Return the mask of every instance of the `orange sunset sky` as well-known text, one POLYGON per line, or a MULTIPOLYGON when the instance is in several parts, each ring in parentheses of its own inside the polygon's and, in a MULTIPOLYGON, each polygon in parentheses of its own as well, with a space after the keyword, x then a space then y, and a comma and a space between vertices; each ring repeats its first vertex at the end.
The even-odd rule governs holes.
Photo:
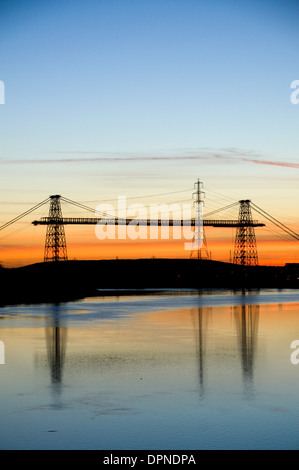
MULTIPOLYGON (((69 259, 106 259, 147 258, 151 257, 162 258, 190 258, 190 252, 184 249, 186 239, 176 240, 152 240, 148 239, 126 240, 98 240, 95 234, 95 226, 66 226, 65 229, 69 259)), ((30 220, 19 224, 21 227, 14 232, 12 228, 7 229, 8 235, 2 246, 1 257, 3 265, 9 267, 24 265, 43 261, 43 257, 46 227, 42 226, 36 227, 30 224, 30 220)), ((272 231, 266 227, 256 229, 257 245, 260 265, 282 265, 286 263, 299 262, 296 240, 288 242, 280 237, 279 230, 272 231)), ((229 228, 225 229, 209 227, 205 229, 208 255, 213 259, 228 262, 233 258, 235 229, 229 228)), ((197 257, 197 253, 193 253, 193 257, 197 257)), ((205 249, 202 255, 206 255, 205 249)))

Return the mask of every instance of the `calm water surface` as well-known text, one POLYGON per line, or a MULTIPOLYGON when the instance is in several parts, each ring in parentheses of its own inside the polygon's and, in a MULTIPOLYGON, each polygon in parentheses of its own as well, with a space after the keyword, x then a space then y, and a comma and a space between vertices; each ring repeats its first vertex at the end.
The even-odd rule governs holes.
POLYGON ((166 449, 173 450, 198 449, 299 449, 299 366, 291 363, 291 342, 299 337, 299 291, 283 291, 271 290, 241 294, 228 292, 209 293, 183 292, 163 292, 159 295, 148 292, 138 296, 100 297, 56 305, 17 306, 0 308, 0 337, 5 349, 5 364, 0 364, 0 449, 166 449))

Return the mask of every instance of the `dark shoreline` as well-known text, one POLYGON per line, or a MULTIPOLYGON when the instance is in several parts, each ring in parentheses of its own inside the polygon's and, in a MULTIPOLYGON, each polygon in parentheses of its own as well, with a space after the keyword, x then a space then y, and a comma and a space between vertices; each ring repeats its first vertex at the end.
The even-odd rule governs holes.
POLYGON ((0 295, 0 306, 19 304, 58 302, 77 300, 96 295, 120 295, 137 294, 145 289, 157 290, 164 289, 221 289, 238 290, 271 288, 290 289, 299 288, 299 276, 298 267, 286 266, 282 267, 262 266, 241 266, 223 262, 192 259, 140 259, 136 260, 116 260, 74 261, 39 263, 17 268, 0 268, 0 275, 1 290, 0 295), (102 289, 100 294, 97 289, 102 289))

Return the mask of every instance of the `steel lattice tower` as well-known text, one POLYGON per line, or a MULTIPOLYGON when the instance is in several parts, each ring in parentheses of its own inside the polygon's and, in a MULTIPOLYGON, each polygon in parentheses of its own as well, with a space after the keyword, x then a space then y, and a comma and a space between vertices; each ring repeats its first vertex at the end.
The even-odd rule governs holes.
POLYGON ((50 222, 47 226, 44 259, 45 262, 52 261, 67 261, 67 253, 65 233, 64 226, 62 222, 62 215, 60 199, 61 195, 55 195, 50 197, 51 201, 50 200, 49 218, 50 222))
POLYGON ((240 205, 238 221, 241 225, 237 227, 235 241, 234 258, 233 263, 241 265, 247 265, 258 266, 258 258, 256 240, 252 215, 251 211, 250 200, 239 200, 240 205))
MULTIPOLYGON (((192 241, 197 245, 197 249, 190 251, 190 259, 196 250, 198 259, 209 259, 206 236, 205 231, 203 226, 195 228, 195 233, 192 241), (199 247, 200 243, 200 239, 202 236, 202 245, 203 246, 199 247)), ((201 190, 203 183, 198 180, 194 186, 196 190, 193 194, 195 210, 197 220, 203 218, 202 208, 204 203, 202 197, 205 193, 201 190)))

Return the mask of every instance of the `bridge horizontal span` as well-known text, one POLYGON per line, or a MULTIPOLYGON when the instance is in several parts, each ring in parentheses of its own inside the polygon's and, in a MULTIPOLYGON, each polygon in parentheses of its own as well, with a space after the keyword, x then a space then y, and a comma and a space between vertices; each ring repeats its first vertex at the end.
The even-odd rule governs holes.
MULTIPOLYGON (((165 219, 152 219, 112 218, 58 218, 44 217, 39 220, 32 221, 32 225, 98 225, 96 224, 105 225, 125 225, 134 224, 142 226, 195 226, 195 219, 187 220, 177 220, 173 219, 169 220, 165 219)), ((220 227, 262 227, 266 225, 255 220, 251 221, 227 220, 207 220, 203 220, 203 226, 220 227)))

